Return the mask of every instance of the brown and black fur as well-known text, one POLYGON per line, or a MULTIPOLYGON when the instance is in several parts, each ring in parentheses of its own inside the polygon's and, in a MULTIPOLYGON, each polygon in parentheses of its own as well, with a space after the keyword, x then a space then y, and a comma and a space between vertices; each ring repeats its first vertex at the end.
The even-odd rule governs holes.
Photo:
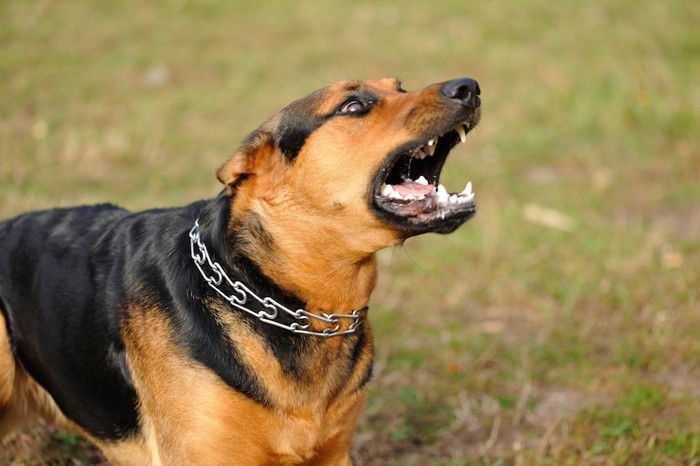
POLYGON ((0 223, 0 439, 36 415, 89 437, 117 465, 350 465, 350 444, 365 398, 372 365, 372 328, 366 320, 354 334, 326 338, 291 333, 233 309, 208 286, 191 261, 189 233, 196 219, 211 256, 259 295, 272 297, 291 309, 303 308, 315 313, 346 313, 365 305, 375 285, 375 252, 421 232, 450 232, 472 215, 474 210, 431 222, 408 222, 373 203, 376 179, 390 154, 463 119, 479 120, 478 97, 467 98, 442 83, 409 94, 394 79, 335 83, 293 103, 255 130, 217 174, 226 187, 216 198, 180 208, 131 213, 110 204, 30 213, 0 223), (352 99, 361 103, 348 113, 342 106, 352 99))

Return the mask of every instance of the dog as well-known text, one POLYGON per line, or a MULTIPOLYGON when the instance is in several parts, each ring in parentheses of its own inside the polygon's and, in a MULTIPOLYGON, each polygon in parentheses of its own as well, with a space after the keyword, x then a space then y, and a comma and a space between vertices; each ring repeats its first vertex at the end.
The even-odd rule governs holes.
POLYGON ((413 92, 405 91, 397 79, 336 82, 293 102, 249 134, 237 151, 216 173, 224 188, 216 197, 182 207, 133 213, 110 204, 49 210, 26 214, 0 222, 0 439, 36 416, 80 434, 96 444, 111 462, 121 465, 351 465, 350 449, 372 372, 373 338, 366 307, 376 279, 375 252, 422 233, 451 233, 477 212, 470 182, 461 193, 449 193, 438 180, 448 154, 480 120, 480 89, 475 79, 463 78, 434 84, 413 92))

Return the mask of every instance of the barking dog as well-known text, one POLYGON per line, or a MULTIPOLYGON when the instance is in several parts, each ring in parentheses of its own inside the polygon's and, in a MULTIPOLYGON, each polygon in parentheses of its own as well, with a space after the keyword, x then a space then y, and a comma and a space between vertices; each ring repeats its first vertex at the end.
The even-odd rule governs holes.
POLYGON ((367 302, 375 284, 375 252, 426 232, 450 233, 476 213, 470 182, 462 193, 449 194, 439 182, 441 170, 450 150, 477 124, 480 114, 479 86, 465 77, 407 93, 395 79, 335 83, 294 102, 253 131, 216 175, 226 188, 215 198, 180 208, 132 213, 108 204, 26 214, 0 223, 0 438, 35 414, 83 435, 98 445, 110 460, 121 465, 349 465, 351 441, 365 397, 372 364, 372 331, 367 319, 367 302))

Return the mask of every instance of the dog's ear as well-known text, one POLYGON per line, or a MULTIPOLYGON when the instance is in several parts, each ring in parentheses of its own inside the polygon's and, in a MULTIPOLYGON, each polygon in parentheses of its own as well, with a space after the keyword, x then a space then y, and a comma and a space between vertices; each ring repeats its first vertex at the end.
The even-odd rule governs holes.
POLYGON ((217 177, 222 183, 231 188, 246 178, 256 174, 264 159, 272 156, 275 149, 271 134, 265 131, 257 131, 248 137, 244 143, 228 161, 223 164, 217 172, 217 177))

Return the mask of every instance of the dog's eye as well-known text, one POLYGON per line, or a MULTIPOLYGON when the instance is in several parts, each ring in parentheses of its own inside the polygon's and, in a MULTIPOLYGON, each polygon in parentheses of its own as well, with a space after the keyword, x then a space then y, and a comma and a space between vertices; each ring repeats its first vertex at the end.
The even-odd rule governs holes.
POLYGON ((370 103, 366 103, 356 100, 352 100, 345 103, 340 107, 339 112, 344 113, 362 113, 368 108, 370 103))

